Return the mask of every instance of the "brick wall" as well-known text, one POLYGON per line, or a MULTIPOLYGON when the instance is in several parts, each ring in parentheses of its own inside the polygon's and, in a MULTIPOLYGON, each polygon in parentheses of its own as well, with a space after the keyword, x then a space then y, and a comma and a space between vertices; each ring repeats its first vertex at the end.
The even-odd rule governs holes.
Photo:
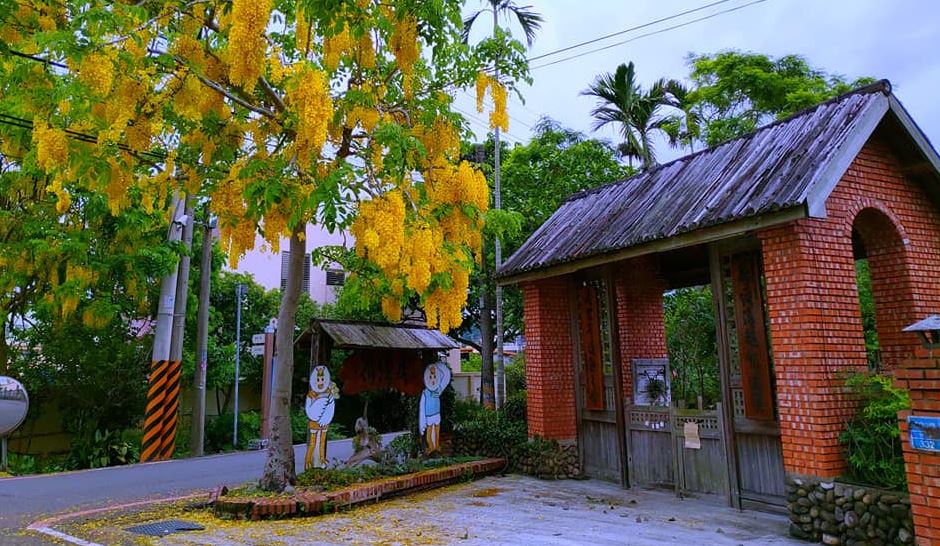
POLYGON ((898 331, 940 304, 940 216, 921 188, 903 176, 900 165, 886 142, 874 136, 858 155, 826 202, 828 215, 827 219, 805 219, 759 232, 762 244, 785 468, 789 472, 830 478, 842 472, 845 467, 837 436, 854 410, 854 403, 844 395, 842 372, 866 369, 866 359, 855 277, 852 238, 853 223, 860 231, 869 253, 880 341, 887 366, 893 366, 913 353, 917 340, 898 331), (893 227, 896 233, 886 232, 886 226, 893 227))
MULTIPOLYGON (((919 358, 909 359, 896 373, 896 385, 908 389, 911 395, 912 410, 899 413, 905 462, 917 543, 922 546, 940 545, 940 454, 911 449, 907 415, 940 417, 940 358, 924 355, 919 358)), ((909 333, 905 336, 915 337, 909 333)))
POLYGON ((524 312, 524 324, 526 344, 526 376, 528 395, 528 416, 529 434, 562 441, 576 439, 577 432, 573 352, 569 299, 570 283, 566 277, 556 277, 523 284, 524 312))
POLYGON ((623 373, 623 389, 625 402, 632 403, 632 359, 641 358, 662 358, 667 356, 664 316, 663 295, 668 286, 665 281, 659 276, 657 263, 653 256, 646 256, 617 263, 613 269, 618 272, 614 280, 616 311, 618 323, 623 373))

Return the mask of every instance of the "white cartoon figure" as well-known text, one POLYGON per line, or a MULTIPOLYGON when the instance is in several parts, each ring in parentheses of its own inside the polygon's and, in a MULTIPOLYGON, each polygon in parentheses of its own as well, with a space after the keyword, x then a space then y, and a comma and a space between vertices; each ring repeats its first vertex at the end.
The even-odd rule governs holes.
POLYGON ((421 395, 419 405, 419 425, 420 433, 424 435, 428 454, 436 453, 439 449, 441 414, 441 403, 440 396, 449 383, 450 379, 450 368, 444 363, 434 363, 427 366, 424 373, 424 382, 425 388, 421 395))
POLYGON ((314 368, 309 379, 310 386, 305 403, 305 411, 309 421, 309 440, 305 460, 305 469, 316 468, 322 468, 326 466, 327 430, 334 416, 335 408, 335 401, 338 397, 338 390, 335 383, 331 382, 330 371, 323 364, 314 368))

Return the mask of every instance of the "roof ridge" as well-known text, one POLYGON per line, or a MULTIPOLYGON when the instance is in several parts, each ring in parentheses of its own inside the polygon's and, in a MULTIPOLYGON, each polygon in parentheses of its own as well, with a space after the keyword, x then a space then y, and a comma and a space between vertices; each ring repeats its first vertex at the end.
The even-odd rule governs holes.
POLYGON ((842 101, 852 96, 881 92, 888 96, 892 95, 892 85, 888 79, 880 79, 875 82, 859 87, 845 93, 836 96, 755 129, 745 134, 679 157, 663 164, 659 164, 648 170, 592 188, 578 191, 568 196, 562 203, 571 202, 607 189, 645 176, 649 176, 656 172, 681 161, 685 161, 712 151, 735 142, 754 137, 758 133, 791 121, 796 118, 812 113, 822 107, 842 101))

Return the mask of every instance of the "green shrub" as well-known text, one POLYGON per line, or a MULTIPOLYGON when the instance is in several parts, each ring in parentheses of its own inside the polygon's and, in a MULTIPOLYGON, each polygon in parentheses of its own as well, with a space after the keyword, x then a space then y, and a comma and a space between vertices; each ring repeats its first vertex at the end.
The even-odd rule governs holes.
POLYGON ((524 353, 521 352, 516 354, 506 366, 505 371, 506 384, 507 392, 509 396, 526 390, 525 359, 524 353))
POLYGON ((120 431, 96 430, 92 438, 77 438, 73 440, 67 463, 70 468, 75 469, 98 468, 135 463, 139 460, 139 444, 132 444, 124 439, 120 431))
POLYGON ((508 418, 517 421, 526 421, 527 415, 527 392, 523 390, 509 395, 506 399, 501 411, 508 418))
POLYGON ((848 379, 847 386, 860 398, 860 406, 857 414, 847 425, 839 438, 844 447, 850 472, 850 478, 890 489, 906 489, 906 476, 897 412, 910 409, 910 399, 907 391, 893 387, 891 377, 869 374, 855 374, 848 379))
MULTIPOLYGON (((207 418, 205 429, 205 452, 212 453, 233 450, 232 440, 234 421, 234 413, 226 412, 221 415, 207 418)), ((260 412, 240 412, 238 423, 238 436, 237 449, 247 449, 250 440, 260 438, 260 412)))
POLYGON ((474 455, 490 457, 499 457, 509 459, 514 448, 526 442, 528 433, 526 423, 517 419, 512 419, 500 412, 481 408, 464 421, 454 421, 454 453, 462 455, 474 455))

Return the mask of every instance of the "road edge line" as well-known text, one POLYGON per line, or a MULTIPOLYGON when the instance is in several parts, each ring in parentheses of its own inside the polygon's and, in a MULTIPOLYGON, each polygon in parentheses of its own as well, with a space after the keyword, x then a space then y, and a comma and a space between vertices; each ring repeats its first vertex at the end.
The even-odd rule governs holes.
POLYGON ((145 500, 74 512, 62 514, 38 520, 27 526, 26 530, 48 535, 78 546, 104 546, 104 545, 82 539, 54 529, 52 526, 66 520, 89 515, 155 504, 187 500, 207 496, 207 491, 188 495, 145 500))

